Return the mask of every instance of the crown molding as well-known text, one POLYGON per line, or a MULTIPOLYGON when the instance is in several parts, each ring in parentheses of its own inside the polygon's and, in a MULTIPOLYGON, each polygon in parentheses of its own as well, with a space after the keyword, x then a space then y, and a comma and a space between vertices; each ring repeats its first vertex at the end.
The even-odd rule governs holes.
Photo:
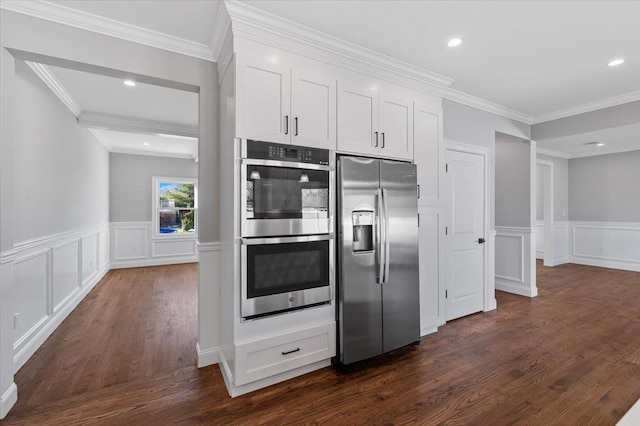
POLYGON ((157 157, 171 158, 191 160, 196 161, 196 157, 190 154, 181 154, 164 152, 156 151, 145 150, 141 150, 122 148, 114 148, 109 152, 130 155, 148 156, 157 157))
POLYGON ((45 1, 26 1, 4 0, 0 4, 0 8, 10 11, 92 32, 117 38, 205 60, 215 62, 216 58, 210 46, 151 30, 103 17, 45 1))
POLYGON ((549 156, 566 159, 570 159, 571 158, 570 154, 558 151, 548 149, 537 146, 536 149, 536 153, 549 156))
POLYGON ((640 100, 640 90, 631 92, 621 95, 569 108, 553 112, 540 115, 535 117, 532 124, 537 124, 581 114, 619 105, 640 100))
POLYGON ((151 134, 162 133, 195 138, 199 138, 199 130, 197 126, 151 120, 91 112, 83 112, 78 119, 78 123, 83 127, 123 131, 138 133, 151 134))
POLYGON ((636 151, 640 151, 640 146, 635 148, 618 148, 600 149, 596 152, 581 153, 575 154, 570 155, 569 159, 576 159, 581 158, 598 156, 614 154, 629 152, 636 151))
POLYGON ((518 121, 526 124, 531 125, 533 121, 533 116, 521 112, 486 100, 451 88, 449 88, 443 93, 443 98, 453 101, 500 116, 518 121))
POLYGON ((90 129, 87 129, 96 139, 101 144, 108 150, 106 151, 112 152, 112 146, 109 142, 108 139, 101 130, 92 128, 88 128, 90 129))
POLYGON ((211 50, 215 59, 216 57, 216 62, 219 60, 224 46, 225 40, 230 29, 231 23, 230 17, 225 8, 224 1, 220 0, 217 8, 213 26, 213 30, 210 45, 211 50))
POLYGON ((300 45, 315 48, 337 56, 340 60, 334 62, 343 65, 347 62, 352 61, 371 66, 417 82, 438 88, 446 88, 453 82, 451 78, 432 72, 361 46, 338 38, 311 28, 253 7, 238 1, 225 1, 225 5, 231 21, 233 35, 264 43, 277 44, 279 38, 294 40, 300 45))
POLYGON ((598 149, 598 151, 585 152, 581 153, 571 154, 567 153, 538 147, 537 150, 537 154, 540 154, 569 160, 574 159, 599 156, 606 155, 629 152, 636 151, 640 151, 640 147, 613 148, 605 149, 598 149))
POLYGON ((77 119, 82 113, 82 109, 79 104, 75 101, 71 95, 62 85, 51 72, 46 65, 41 64, 28 61, 24 61, 29 67, 61 101, 77 119))

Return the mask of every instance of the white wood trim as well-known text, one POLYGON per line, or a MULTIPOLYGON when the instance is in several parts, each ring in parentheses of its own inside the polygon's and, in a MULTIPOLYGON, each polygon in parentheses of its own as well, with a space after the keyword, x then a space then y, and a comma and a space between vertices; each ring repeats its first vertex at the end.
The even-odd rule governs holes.
MULTIPOLYGON (((537 165, 548 168, 548 173, 549 179, 543 181, 544 215, 543 227, 544 231, 544 239, 543 260, 544 266, 554 266, 555 262, 555 235, 554 212, 554 163, 550 161, 540 159, 536 159, 535 164, 537 174, 537 165)), ((537 225, 536 217, 537 211, 537 207, 534 202, 532 205, 532 217, 533 223, 537 225)), ((535 186, 532 192, 532 199, 537 200, 537 194, 535 186)), ((533 182, 537 185, 538 179, 534 176, 533 182)))
POLYGON ((7 390, 2 396, 0 403, 0 420, 5 418, 8 413, 13 406, 17 401, 17 390, 18 392, 17 385, 13 381, 7 390))
POLYGON ((32 70, 59 99, 77 119, 82 113, 82 109, 80 106, 70 94, 50 71, 46 65, 29 61, 24 61, 32 70))
POLYGON ((197 241, 196 243, 197 251, 199 252, 220 251, 222 250, 222 244, 219 242, 203 242, 197 241))
POLYGON ((122 269, 146 267, 192 263, 197 263, 198 259, 197 256, 171 256, 152 258, 146 258, 126 260, 115 260, 110 262, 110 269, 122 269))
POLYGON ((531 124, 537 124, 576 115, 594 111, 623 104, 640 100, 640 90, 639 90, 608 98, 602 99, 597 101, 576 106, 536 116, 531 124))
POLYGON ((65 240, 72 238, 79 238, 90 235, 96 232, 109 229, 109 223, 105 223, 103 224, 95 225, 75 230, 62 232, 19 242, 14 244, 14 249, 16 253, 20 253, 24 251, 33 249, 43 245, 55 245, 65 240))
POLYGON ((88 31, 129 41, 140 44, 215 62, 216 58, 210 46, 137 26, 45 1, 1 1, 0 8, 14 12, 88 31))
POLYGON ((216 62, 219 62, 222 53, 224 49, 225 40, 230 32, 231 21, 227 12, 223 1, 219 1, 214 21, 212 34, 209 46, 211 50, 216 62))
POLYGON ((563 152, 548 149, 537 146, 537 150, 536 154, 540 154, 559 158, 567 159, 571 158, 571 155, 563 152))
POLYGON ((510 231, 504 231, 498 227, 496 228, 497 232, 496 237, 507 238, 511 238, 518 239, 519 241, 521 253, 520 266, 520 276, 518 277, 502 275, 497 273, 495 274, 496 278, 500 278, 501 280, 505 280, 514 282, 522 284, 526 284, 525 281, 525 242, 524 233, 507 233, 510 231))
POLYGON ((636 426, 640 424, 640 398, 621 419, 615 426, 636 426))
POLYGON ((197 364, 198 368, 200 368, 220 363, 221 356, 222 350, 218 347, 203 349, 200 348, 199 341, 196 345, 197 364))
POLYGON ((151 229, 151 238, 155 240, 160 239, 168 241, 176 239, 192 239, 197 240, 197 232, 199 227, 198 218, 198 178, 181 177, 152 176, 152 203, 151 210, 152 214, 151 229), (160 234, 158 231, 158 212, 159 210, 157 202, 159 198, 159 184, 162 182, 167 182, 187 184, 192 184, 194 187, 194 227, 195 231, 192 235, 168 234, 160 234))
POLYGON ((570 155, 569 159, 573 159, 589 157, 605 155, 621 153, 635 151, 640 150, 640 147, 629 147, 627 148, 605 148, 599 149, 595 152, 591 152, 575 154, 570 155))
POLYGON ((158 133, 175 135, 192 138, 197 140, 199 136, 199 129, 197 125, 192 125, 159 121, 92 112, 86 111, 81 114, 78 118, 78 124, 84 127, 102 128, 119 131, 131 131, 139 133, 152 134, 158 133))
POLYGON ((531 125, 533 123, 534 117, 530 115, 505 106, 500 105, 495 103, 466 93, 450 88, 448 88, 443 94, 443 98, 472 107, 481 110, 500 116, 531 125))

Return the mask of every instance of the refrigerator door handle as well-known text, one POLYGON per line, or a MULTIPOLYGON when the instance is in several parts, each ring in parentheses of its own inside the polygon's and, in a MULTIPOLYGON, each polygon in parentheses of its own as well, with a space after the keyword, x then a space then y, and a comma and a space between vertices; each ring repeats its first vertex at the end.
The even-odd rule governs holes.
POLYGON ((390 255, 390 246, 388 237, 389 229, 389 219, 387 205, 387 189, 381 189, 382 197, 382 201, 384 212, 384 242, 383 240, 384 248, 384 282, 387 283, 389 279, 390 255))
POLYGON ((383 285, 384 281, 384 264, 385 260, 384 247, 384 242, 387 236, 383 236, 384 227, 383 220, 383 195, 382 191, 379 187, 376 191, 376 216, 377 221, 376 256, 376 272, 378 283, 383 285))

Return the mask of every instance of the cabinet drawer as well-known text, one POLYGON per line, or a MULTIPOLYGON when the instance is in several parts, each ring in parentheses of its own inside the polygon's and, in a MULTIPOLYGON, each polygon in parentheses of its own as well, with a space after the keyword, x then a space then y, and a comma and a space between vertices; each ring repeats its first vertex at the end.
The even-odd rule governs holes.
POLYGON ((236 347, 237 367, 235 385, 238 386, 278 374, 335 356, 335 321, 318 326, 268 338, 241 344, 236 347))

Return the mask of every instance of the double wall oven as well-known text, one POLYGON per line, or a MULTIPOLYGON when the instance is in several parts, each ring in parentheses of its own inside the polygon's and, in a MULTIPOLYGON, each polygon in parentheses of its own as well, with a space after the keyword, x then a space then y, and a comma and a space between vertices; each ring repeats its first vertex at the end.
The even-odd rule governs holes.
POLYGON ((328 150, 248 140, 241 140, 241 233, 242 237, 241 256, 242 269, 241 314, 244 319, 251 319, 263 316, 330 302, 333 294, 334 260, 333 215, 332 216, 334 176, 331 154, 328 150))

